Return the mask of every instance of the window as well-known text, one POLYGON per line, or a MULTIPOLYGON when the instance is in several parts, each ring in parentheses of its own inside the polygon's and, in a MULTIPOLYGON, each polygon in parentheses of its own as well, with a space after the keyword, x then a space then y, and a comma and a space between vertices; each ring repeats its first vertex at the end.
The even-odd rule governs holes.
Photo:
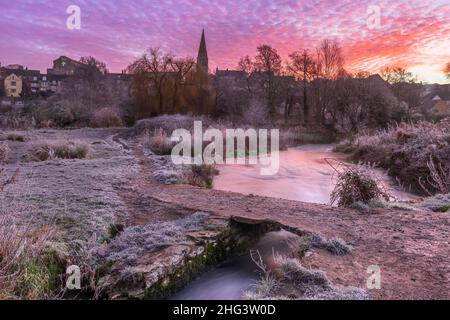
POLYGON ((16 86, 16 81, 11 81, 11 86, 16 86))
POLYGON ((42 79, 43 81, 47 81, 47 77, 45 76, 43 76, 42 79))
POLYGON ((16 93, 16 89, 11 89, 11 93, 16 93))

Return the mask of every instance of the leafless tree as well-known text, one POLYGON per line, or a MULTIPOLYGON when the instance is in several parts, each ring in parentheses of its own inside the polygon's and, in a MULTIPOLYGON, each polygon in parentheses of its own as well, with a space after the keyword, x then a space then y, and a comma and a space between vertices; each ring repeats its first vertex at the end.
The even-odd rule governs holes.
POLYGON ((269 113, 273 119, 273 117, 275 114, 275 90, 276 92, 275 83, 275 76, 279 75, 282 69, 282 60, 276 49, 268 45, 262 45, 257 48, 258 53, 255 58, 254 63, 255 70, 261 73, 264 78, 266 82, 264 86, 266 90, 267 98, 267 105, 269 113))
POLYGON ((335 102, 334 95, 335 94, 336 80, 347 75, 344 69, 344 60, 341 48, 337 42, 326 39, 322 41, 320 45, 316 50, 316 67, 315 78, 312 84, 312 89, 314 96, 315 117, 317 122, 327 127, 334 128, 335 114, 333 111, 333 106, 335 102))
POLYGON ((170 71, 172 71, 173 56, 170 54, 162 52, 159 48, 150 48, 144 55, 136 60, 128 67, 128 71, 135 76, 134 80, 134 89, 137 100, 146 105, 149 97, 152 96, 152 90, 155 94, 155 97, 158 103, 156 107, 151 108, 150 113, 151 115, 163 113, 164 99, 164 87, 170 71))
POLYGON ((412 73, 407 71, 404 67, 400 66, 386 66, 381 69, 381 73, 380 76, 387 82, 394 85, 396 84, 403 83, 413 83, 417 81, 417 80, 412 74, 412 73))
POLYGON ((175 73, 175 77, 173 86, 172 105, 172 112, 180 112, 179 107, 179 87, 186 83, 186 79, 188 74, 192 71, 196 64, 193 58, 189 57, 185 58, 175 58, 171 61, 172 69, 175 73))
POLYGON ((289 55, 291 61, 288 66, 288 68, 295 78, 302 80, 303 84, 303 116, 305 124, 309 123, 308 122, 309 116, 309 109, 307 95, 307 83, 312 80, 315 75, 316 71, 316 64, 312 57, 307 50, 300 50, 294 52, 289 55))
POLYGON ((418 108, 420 100, 420 95, 422 91, 422 87, 417 82, 417 78, 412 73, 407 71, 404 67, 400 66, 385 66, 381 71, 381 76, 384 80, 390 84, 393 92, 398 99, 407 103, 410 108, 418 108))
POLYGON ((254 63, 248 55, 247 55, 242 58, 239 61, 237 69, 241 71, 245 72, 245 73, 247 77, 247 88, 250 93, 251 89, 250 82, 249 78, 251 74, 254 70, 254 63))
POLYGON ((317 73, 319 77, 330 80, 335 80, 342 76, 345 72, 344 67, 344 60, 341 48, 337 41, 333 41, 326 39, 321 42, 321 43, 317 51, 317 73))

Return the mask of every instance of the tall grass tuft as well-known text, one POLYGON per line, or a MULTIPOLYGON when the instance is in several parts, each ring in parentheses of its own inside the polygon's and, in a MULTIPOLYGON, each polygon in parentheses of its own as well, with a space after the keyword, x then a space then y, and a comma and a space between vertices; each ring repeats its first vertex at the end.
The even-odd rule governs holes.
POLYGON ((90 151, 89 145, 83 142, 77 141, 71 141, 60 139, 53 141, 46 140, 35 143, 34 144, 30 152, 30 156, 32 160, 39 161, 45 161, 50 160, 55 158, 66 159, 83 159, 87 157, 90 151))

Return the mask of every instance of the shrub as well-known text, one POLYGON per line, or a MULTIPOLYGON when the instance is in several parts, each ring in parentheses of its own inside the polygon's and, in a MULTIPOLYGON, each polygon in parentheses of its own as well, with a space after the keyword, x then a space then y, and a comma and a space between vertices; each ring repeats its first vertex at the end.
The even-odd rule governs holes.
POLYGON ((203 165, 192 165, 187 168, 184 172, 184 179, 188 184, 200 187, 208 188, 212 188, 213 184, 214 176, 218 174, 218 172, 213 165, 201 164, 203 165))
POLYGON ((116 109, 108 107, 99 110, 93 113, 90 118, 90 126, 95 128, 106 127, 123 127, 124 125, 119 113, 116 109))
POLYGON ((33 160, 38 161, 46 161, 54 158, 67 159, 83 159, 87 157, 90 151, 90 149, 88 145, 82 142, 62 140, 55 141, 45 141, 34 144, 30 155, 33 160))
POLYGON ((49 126, 63 127, 72 126, 75 122, 75 116, 73 112, 70 108, 58 106, 55 106, 49 110, 49 113, 46 120, 50 120, 51 125, 49 126))
POLYGON ((367 204, 371 201, 383 198, 389 201, 389 195, 380 186, 376 178, 373 177, 368 170, 361 166, 355 167, 348 167, 341 172, 338 171, 337 182, 331 196, 331 203, 333 204, 337 202, 339 207, 350 207, 356 202, 367 204))
POLYGON ((448 174, 450 170, 450 123, 436 123, 421 122, 414 124, 403 123, 397 126, 371 134, 363 134, 358 136, 353 140, 345 140, 337 149, 350 153, 353 160, 366 162, 377 163, 381 167, 387 169, 389 174, 398 179, 407 187, 411 187, 416 191, 427 189, 428 193, 443 193, 434 178, 439 176, 447 179, 444 185, 448 185, 448 174))
POLYGON ((153 152, 158 155, 170 155, 172 151, 174 144, 167 135, 165 131, 161 128, 154 130, 153 135, 147 130, 142 136, 142 141, 145 147, 149 148, 153 152))

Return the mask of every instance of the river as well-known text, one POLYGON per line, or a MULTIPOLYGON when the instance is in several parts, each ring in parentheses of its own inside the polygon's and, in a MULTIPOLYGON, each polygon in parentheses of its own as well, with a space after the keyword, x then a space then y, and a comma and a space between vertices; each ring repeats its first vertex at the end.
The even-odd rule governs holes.
MULTIPOLYGON (((280 161, 280 167, 277 174, 273 176, 261 176, 260 171, 260 165, 218 165, 219 175, 214 178, 214 188, 220 190, 271 197, 314 203, 325 204, 330 204, 330 195, 334 188, 336 173, 326 160, 336 165, 340 162, 345 162, 346 155, 332 152, 333 145, 304 145, 299 147, 291 148, 286 151, 281 151, 279 155, 280 161)), ((416 197, 404 191, 381 170, 373 169, 379 179, 393 196, 402 201, 414 199, 416 197)))

